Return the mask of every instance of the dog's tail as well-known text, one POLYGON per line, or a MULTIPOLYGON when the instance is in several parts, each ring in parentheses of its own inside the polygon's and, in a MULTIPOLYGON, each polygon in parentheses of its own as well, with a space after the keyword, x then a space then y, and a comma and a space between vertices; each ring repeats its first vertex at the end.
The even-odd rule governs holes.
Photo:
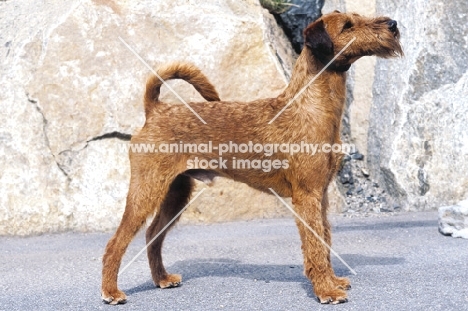
POLYGON ((184 62, 175 62, 159 68, 157 72, 159 76, 154 75, 149 78, 146 85, 146 89, 144 99, 146 115, 148 114, 153 104, 159 102, 160 89, 163 83, 160 78, 165 81, 173 79, 182 79, 193 85, 198 92, 208 101, 221 101, 216 90, 199 68, 192 64, 184 62))

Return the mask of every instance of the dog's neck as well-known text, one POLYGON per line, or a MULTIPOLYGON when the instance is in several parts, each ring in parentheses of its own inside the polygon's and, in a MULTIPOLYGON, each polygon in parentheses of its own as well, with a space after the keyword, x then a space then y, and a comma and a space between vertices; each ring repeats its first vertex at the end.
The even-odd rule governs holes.
POLYGON ((342 71, 338 71, 328 68, 320 74, 320 72, 325 66, 322 62, 315 58, 309 48, 304 48, 296 62, 289 85, 286 88, 278 97, 282 107, 292 101, 297 94, 301 93, 290 105, 291 109, 297 110, 300 115, 312 114, 311 118, 318 121, 320 120, 330 122, 339 130, 344 109, 346 90, 346 72, 342 71))
POLYGON ((334 58, 332 56, 330 57, 325 57, 318 55, 316 55, 316 59, 317 59, 325 66, 328 64, 327 70, 338 72, 345 72, 349 70, 351 66, 351 64, 344 64, 346 65, 337 64, 336 62, 332 62, 330 61, 334 58))

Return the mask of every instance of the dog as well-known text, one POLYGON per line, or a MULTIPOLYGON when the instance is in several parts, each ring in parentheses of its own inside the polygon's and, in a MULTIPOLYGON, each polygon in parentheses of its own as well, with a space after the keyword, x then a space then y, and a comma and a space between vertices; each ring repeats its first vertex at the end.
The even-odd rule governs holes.
MULTIPOLYGON (((182 79, 193 85, 208 102, 189 104, 206 123, 202 123, 199 118, 183 105, 169 105, 159 101, 160 90, 163 82, 155 75, 148 80, 144 100, 146 121, 142 129, 132 137, 131 144, 168 144, 181 142, 222 144, 227 142, 246 143, 281 143, 304 142, 319 144, 341 144, 340 130, 345 101, 346 72, 359 57, 374 55, 385 58, 403 56, 397 22, 387 17, 368 18, 355 14, 347 14, 336 11, 322 17, 309 25, 304 31, 305 45, 295 64, 290 83, 279 96, 250 102, 222 102, 213 86, 198 68, 188 63, 173 63, 157 71, 163 80, 182 79), (304 88, 313 77, 317 77, 310 86, 304 88)), ((304 153, 276 153, 270 156, 250 151, 241 155, 248 160, 276 160, 288 164, 269 171, 257 169, 235 169, 231 166, 208 169, 194 165, 189 170, 187 164, 199 158, 207 161, 218 160, 218 152, 166 153, 135 152, 130 149, 131 178, 124 214, 115 235, 108 241, 103 258, 102 281, 102 300, 111 304, 126 303, 126 294, 117 288, 117 277, 122 258, 130 242, 149 217, 155 215, 146 232, 146 239, 149 243, 156 235, 160 234, 146 249, 154 285, 165 288, 178 286, 183 278, 179 275, 167 273, 162 263, 161 250, 167 230, 161 231, 171 221, 188 203, 194 186, 193 179, 209 182, 216 176, 227 177, 268 193, 270 188, 283 197, 292 197, 295 211, 327 244, 331 245, 331 233, 327 215, 328 204, 327 189, 339 168, 343 154, 334 152, 311 155, 304 153)), ((347 289, 351 288, 348 278, 336 276, 332 268, 329 249, 301 222, 297 220, 304 258, 304 273, 310 279, 319 302, 336 304, 347 301, 347 289)), ((224 156, 229 159, 239 156, 238 150, 230 150, 224 156)))

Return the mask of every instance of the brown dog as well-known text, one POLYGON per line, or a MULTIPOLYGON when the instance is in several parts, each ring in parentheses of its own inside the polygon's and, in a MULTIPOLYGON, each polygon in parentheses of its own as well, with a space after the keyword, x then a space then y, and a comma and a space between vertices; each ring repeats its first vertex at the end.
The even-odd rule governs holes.
MULTIPOLYGON (((208 102, 189 104, 206 121, 204 125, 186 106, 164 104, 158 100, 162 82, 153 76, 146 85, 145 104, 146 122, 141 131, 132 137, 131 144, 152 144, 157 145, 186 143, 205 144, 211 141, 213 146, 234 142, 238 144, 257 143, 263 144, 288 143, 341 144, 340 135, 341 117, 344 109, 346 72, 352 63, 363 56, 374 55, 387 58, 403 54, 398 38, 397 22, 386 17, 367 18, 354 14, 344 14, 337 11, 322 17, 304 30, 305 46, 296 63, 290 83, 278 97, 258 100, 249 103, 221 102, 215 89, 196 67, 183 63, 176 63, 159 70, 159 75, 164 79, 183 79, 192 84, 208 102), (280 112, 308 82, 316 76, 354 37, 354 42, 301 94, 278 116, 280 112)), ((146 234, 147 242, 153 239, 187 204, 193 188, 193 178, 205 181, 217 176, 228 177, 270 194, 269 187, 283 197, 291 197, 296 211, 320 237, 330 245, 331 241, 330 225, 327 219, 327 187, 337 171, 342 157, 341 153, 318 153, 312 156, 306 153, 285 153, 277 152, 269 156, 249 150, 241 155, 238 150, 228 150, 223 156, 226 160, 240 156, 252 162, 269 160, 277 164, 272 170, 234 168, 230 165, 210 169, 194 164, 198 158, 206 161, 219 160, 219 152, 212 150, 173 153, 137 152, 130 150, 131 178, 125 211, 120 226, 107 245, 103 259, 102 297, 106 303, 116 304, 126 302, 126 295, 116 287, 118 272, 125 249, 149 216, 156 215, 146 234)), ((304 258, 305 275, 312 281, 315 293, 321 303, 339 303, 347 300, 346 290, 351 287, 348 279, 335 276, 330 260, 330 251, 301 222, 297 220, 304 258)), ((161 248, 167 229, 146 249, 154 283, 162 288, 177 286, 182 280, 181 276, 167 273, 162 263, 161 248)))

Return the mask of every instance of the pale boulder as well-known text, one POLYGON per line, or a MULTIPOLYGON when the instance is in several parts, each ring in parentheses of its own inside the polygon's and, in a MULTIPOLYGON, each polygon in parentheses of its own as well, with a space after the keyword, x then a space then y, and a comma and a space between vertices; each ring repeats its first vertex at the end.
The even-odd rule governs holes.
MULTIPOLYGON (((4 87, 0 95, 1 121, 0 135, 1 191, 0 235, 22 235, 69 230, 110 230, 117 226, 124 208, 129 176, 129 166, 126 145, 131 134, 144 124, 142 101, 145 79, 151 72, 123 45, 123 39, 152 67, 174 60, 190 61, 198 65, 214 84, 223 100, 248 100, 277 96, 288 82, 295 56, 290 44, 272 16, 254 0, 202 1, 47 1, 32 5, 25 1, 12 0, 0 3, 0 36, 1 42, 0 83, 4 87)), ((184 221, 223 221, 291 215, 275 197, 257 192, 244 185, 221 179, 215 187, 208 188, 183 217, 184 221)), ((170 84, 187 101, 202 100, 196 91, 184 82, 175 81, 170 84)), ((181 103, 164 87, 162 98, 167 102, 181 103)), ((198 185, 196 191, 205 186, 198 185)))
POLYGON ((412 1, 377 1, 376 11, 390 16, 398 21, 405 57, 400 59, 377 60, 373 90, 373 102, 369 119, 368 162, 372 176, 378 176, 379 182, 394 199, 394 204, 402 207, 407 210, 433 210, 443 205, 452 205, 467 197, 468 193, 468 138, 466 127, 468 120, 468 51, 466 47, 468 28, 463 26, 468 23, 468 3, 460 1, 453 2, 427 1, 420 0, 412 1))
POLYGON ((439 230, 442 234, 447 235, 451 235, 452 237, 468 239, 468 200, 464 200, 455 205, 451 206, 445 206, 439 208, 439 230))

